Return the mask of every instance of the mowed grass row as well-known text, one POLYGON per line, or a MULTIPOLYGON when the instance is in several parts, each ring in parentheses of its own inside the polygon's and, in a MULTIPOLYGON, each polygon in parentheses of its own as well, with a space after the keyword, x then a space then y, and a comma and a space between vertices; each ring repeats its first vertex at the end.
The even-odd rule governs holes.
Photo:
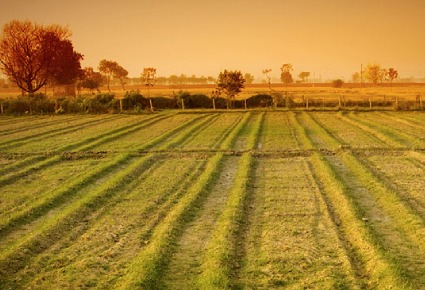
MULTIPOLYGON (((424 246, 425 236, 425 227, 423 220, 411 206, 401 198, 399 193, 395 191, 361 160, 349 151, 338 155, 330 155, 321 157, 324 163, 342 184, 342 189, 349 199, 359 220, 365 223, 366 235, 377 251, 376 256, 383 263, 389 264, 381 270, 395 275, 388 274, 388 283, 398 283, 399 287, 423 287, 425 252, 424 246), (412 268, 416 271, 408 270, 412 268)), ((310 142, 319 144, 328 143, 330 147, 339 141, 333 137, 308 114, 303 114, 299 119, 310 142)), ((379 279, 371 276, 371 280, 378 284, 379 279)), ((317 166, 321 162, 313 162, 313 166, 317 166)))
POLYGON ((338 138, 342 145, 348 146, 352 148, 363 148, 367 149, 374 148, 386 148, 389 146, 374 135, 346 121, 343 117, 343 113, 337 113, 319 112, 311 115, 315 120, 316 122, 320 123, 322 127, 326 128, 329 132, 329 133, 338 138))
MULTIPOLYGON (((183 229, 187 228, 187 224, 191 217, 196 211, 198 206, 209 194, 213 185, 218 179, 219 170, 222 166, 224 157, 222 153, 217 153, 214 157, 209 160, 203 173, 195 183, 189 189, 172 211, 165 217, 163 223, 159 224, 152 235, 151 242, 147 246, 130 265, 127 270, 128 272, 118 280, 116 287, 126 289, 142 288, 145 289, 155 288, 164 283, 162 277, 168 266, 171 255, 175 246, 176 241, 181 237, 183 229)), ((252 114, 248 113, 242 119, 239 123, 223 142, 221 146, 228 150, 237 142, 241 134, 249 122, 252 118, 252 114)))
POLYGON ((409 203, 414 210, 425 220, 425 200, 424 196, 425 180, 423 177, 425 170, 425 154, 413 151, 408 151, 401 154, 383 154, 380 152, 373 152, 368 154, 364 153, 358 155, 367 165, 370 168, 395 191, 399 193, 404 202, 409 203))
POLYGON ((391 147, 398 148, 425 148, 424 129, 410 128, 416 130, 408 130, 404 127, 398 128, 394 124, 398 122, 384 123, 382 116, 375 114, 371 115, 367 114, 357 114, 349 113, 343 115, 343 119, 352 124, 373 135, 391 147))
MULTIPOLYGON (((35 129, 40 129, 45 127, 50 128, 66 126, 75 122, 75 121, 87 119, 80 116, 73 115, 65 116, 58 115, 60 116, 41 116, 15 117, 5 118, 7 117, 0 118, 0 136, 3 136, 17 133, 26 134, 31 134, 31 131, 35 129)), ((87 118, 91 118, 95 119, 97 118, 101 119, 105 116, 87 116, 87 118)))
MULTIPOLYGON (((103 175, 104 170, 114 170, 121 166, 131 167, 128 163, 130 159, 128 153, 118 158, 118 160, 110 165, 106 165, 98 171, 91 172, 91 174, 82 178, 82 180, 73 180, 69 187, 61 187, 52 193, 47 195, 41 202, 29 205, 29 208, 25 208, 20 212, 15 213, 3 224, 2 228, 5 233, 13 226, 28 224, 39 217, 43 217, 49 212, 59 206, 59 204, 67 202, 67 197, 73 192, 78 191, 83 187, 92 183, 96 179, 103 175)), ((82 199, 77 199, 69 205, 69 211, 61 211, 57 219, 50 217, 48 223, 44 223, 38 235, 33 233, 31 238, 24 234, 21 240, 12 239, 15 241, 10 246, 7 242, 7 250, 3 251, 1 262, 4 262, 3 266, 10 265, 14 263, 9 259, 15 255, 19 255, 22 249, 29 248, 40 239, 45 238, 46 233, 50 235, 50 231, 55 231, 55 226, 72 219, 73 214, 80 211, 84 212, 84 207, 97 199, 107 195, 110 191, 109 188, 100 187, 100 189, 90 193, 82 199), (75 206, 76 210, 73 209, 75 206)), ((186 122, 167 133, 162 135, 155 139, 151 140, 147 147, 164 142, 169 143, 174 141, 167 139, 179 131, 191 126, 190 122, 186 122)), ((113 180, 120 180, 120 178, 114 176, 113 180)), ((127 176, 120 173, 121 179, 127 176)), ((177 136, 181 139, 184 134, 177 136)), ((126 168, 125 172, 130 169, 126 168)))
MULTIPOLYGON (((182 142, 196 131, 200 132, 202 127, 202 126, 206 126, 208 122, 204 121, 205 122, 199 122, 195 124, 184 124, 166 134, 159 136, 159 141, 166 142, 161 146, 158 141, 154 142, 156 140, 151 140, 150 144, 145 147, 146 148, 154 147, 155 143, 158 143, 158 148, 170 148, 175 145, 179 142, 182 142), (175 134, 179 132, 182 134, 175 134)), ((16 245, 9 246, 7 251, 4 252, 4 257, 8 257, 13 256, 12 254, 18 251, 14 249, 22 250, 24 248, 30 248, 30 244, 26 243, 28 239, 24 237, 24 241, 19 241, 14 244, 16 245)), ((57 234, 59 232, 52 226, 54 225, 50 226, 43 223, 43 227, 40 232, 40 235, 35 234, 35 239, 34 236, 29 240, 34 243, 34 239, 37 243, 37 236, 40 236, 40 240, 44 234, 50 235, 49 229, 57 234)), ((117 174, 111 174, 114 180, 120 180, 124 178, 128 175, 128 168, 126 168, 125 172, 117 175, 124 177, 116 177, 117 174)), ((110 190, 103 189, 102 186, 100 190, 95 190, 95 192, 99 192, 99 195, 103 197, 107 197, 110 195, 104 191, 110 192, 110 190)), ((66 210, 61 212, 61 216, 57 220, 68 220, 70 217, 66 210)), ((6 262, 9 266, 12 265, 9 269, 13 269, 13 262, 10 259, 6 262)), ((129 165, 128 162, 119 167, 126 167, 133 168, 133 165, 129 165)), ((142 168, 146 162, 150 159, 148 158, 145 162, 139 161, 137 162, 142 162, 140 165, 142 168)), ((72 210, 73 206, 70 206, 65 209, 72 208, 68 211, 72 213, 75 212, 72 210)), ((80 203, 85 204, 85 199, 77 201, 80 203)), ((87 195, 97 195, 91 192, 87 195)), ((125 158, 128 158, 128 155, 125 155, 125 158)), ((199 119, 195 117, 194 120, 199 119)), ((78 204, 76 207, 79 208, 78 204)), ((114 191, 112 188, 112 192, 114 191)), ((139 149, 142 150, 143 148, 139 149)))
MULTIPOLYGON (((420 136, 421 128, 409 114, 393 117, 391 113, 382 113, 382 122, 373 123, 373 118, 362 118, 363 114, 348 114, 316 112, 254 112, 179 114, 163 114, 144 116, 133 123, 95 132, 96 122, 83 126, 79 139, 57 147, 54 152, 5 150, 0 187, 1 209, 0 288, 94 288, 101 289, 168 288, 172 289, 287 288, 353 289, 377 288, 418 289, 425 287, 424 217, 421 173, 425 167, 420 136), (386 131, 385 126, 394 122, 403 124, 386 131), (403 174, 397 176, 395 167, 402 168, 403 174), (408 144, 414 138, 418 140, 413 147, 408 144)), ((31 142, 43 146, 43 139, 37 137, 17 148, 30 148, 31 142)), ((63 136, 73 136, 76 127, 63 136)))
POLYGON ((271 157, 256 159, 251 183, 252 187, 246 213, 244 242, 240 242, 241 259, 236 281, 240 288, 257 289, 278 289, 282 288, 297 289, 360 289, 357 278, 351 266, 348 254, 339 240, 337 227, 333 222, 319 188, 312 176, 307 157, 271 157))
POLYGON ((188 189, 202 173, 205 168, 206 158, 185 157, 174 160, 165 156, 158 156, 150 161, 150 167, 138 175, 133 173, 131 184, 115 193, 102 208, 87 215, 82 222, 64 235, 59 242, 46 251, 38 255, 23 269, 18 273, 21 280, 20 286, 32 288, 52 288, 52 285, 57 285, 61 288, 79 288, 94 287, 102 289, 110 288, 120 276, 124 274, 131 260, 151 242, 154 229, 161 223, 167 214, 179 201, 188 189))
MULTIPOLYGON (((147 132, 154 132, 149 139, 138 140, 131 149, 133 151, 147 149, 156 144, 155 138, 159 136, 164 139, 169 137, 169 132, 174 135, 174 131, 179 131, 181 126, 187 126, 201 116, 192 117, 187 115, 179 117, 169 116, 165 115, 152 117, 147 119, 143 118, 135 125, 128 125, 122 124, 121 127, 110 130, 104 128, 105 132, 99 128, 95 128, 96 133, 89 131, 84 132, 83 138, 71 139, 73 141, 65 143, 62 147, 55 147, 55 152, 51 154, 49 153, 44 154, 46 158, 38 156, 33 156, 27 157, 0 170, 3 175, 0 179, 0 187, 13 181, 21 177, 55 164, 59 162, 62 158, 59 154, 65 154, 74 150, 75 152, 93 150, 99 151, 104 146, 126 136, 134 134, 141 130, 147 132), (158 123, 162 124, 161 129, 156 131, 154 126, 158 123), (168 118, 171 118, 171 122, 169 122, 168 118)), ((41 140, 38 144, 43 148, 43 143, 41 140)), ((47 140, 44 142, 49 142, 52 140, 47 140)), ((111 147, 106 148, 111 149, 111 147)))
POLYGON ((108 123, 108 127, 112 124, 119 124, 118 120, 126 117, 122 116, 110 116, 108 117, 87 117, 74 120, 76 121, 61 122, 46 127, 34 129, 34 128, 23 128, 19 133, 15 132, 6 136, 2 136, 0 143, 0 147, 2 151, 9 148, 14 148, 15 152, 17 148, 29 143, 35 143, 38 141, 48 139, 52 139, 56 137, 80 131, 97 125, 101 128, 101 123, 108 123))

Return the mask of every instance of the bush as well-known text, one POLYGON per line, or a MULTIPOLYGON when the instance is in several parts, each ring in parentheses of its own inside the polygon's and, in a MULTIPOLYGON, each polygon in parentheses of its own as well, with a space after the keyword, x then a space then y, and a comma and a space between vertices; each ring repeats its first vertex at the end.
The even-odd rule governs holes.
POLYGON ((177 102, 176 100, 172 98, 162 97, 154 97, 156 98, 152 98, 152 101, 154 109, 177 109, 178 107, 177 102))
POLYGON ((337 80, 333 80, 332 84, 334 88, 341 88, 344 83, 344 81, 340 79, 335 79, 337 80))
POLYGON ((267 94, 256 94, 258 95, 251 96, 251 97, 247 99, 247 107, 250 108, 270 107, 273 106, 273 98, 271 95, 267 94))
POLYGON ((213 107, 212 100, 207 96, 203 94, 197 94, 193 95, 189 94, 185 96, 184 100, 185 108, 189 108, 193 109, 198 108, 211 108, 213 107))
POLYGON ((122 100, 123 106, 123 110, 134 110, 139 111, 143 109, 149 108, 150 104, 149 103, 149 99, 146 98, 137 91, 130 91, 132 92, 127 92, 122 100))
POLYGON ((56 104, 53 100, 49 100, 44 94, 36 94, 32 95, 20 96, 10 99, 3 101, 3 109, 5 114, 15 114, 19 115, 24 114, 43 114, 54 113, 56 104))

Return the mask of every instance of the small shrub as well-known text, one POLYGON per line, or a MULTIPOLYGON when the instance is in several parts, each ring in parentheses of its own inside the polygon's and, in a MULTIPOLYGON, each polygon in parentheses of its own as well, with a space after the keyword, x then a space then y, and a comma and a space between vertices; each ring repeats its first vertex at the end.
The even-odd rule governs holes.
POLYGON ((340 79, 337 79, 332 81, 332 86, 335 88, 341 88, 343 86, 344 82, 344 81, 340 79))
POLYGON ((252 108, 271 107, 273 106, 273 98, 271 95, 267 94, 256 94, 258 95, 251 96, 251 97, 247 99, 247 107, 252 108))
POLYGON ((178 107, 176 100, 172 98, 162 97, 154 97, 156 98, 152 98, 153 107, 156 109, 177 109, 178 107))
POLYGON ((212 100, 207 96, 203 94, 199 94, 191 95, 189 94, 184 100, 185 104, 185 108, 194 108, 192 109, 199 108, 203 108, 207 109, 208 108, 212 108, 212 100))
POLYGON ((149 107, 149 99, 146 98, 137 91, 130 91, 132 92, 127 92, 122 100, 123 106, 123 110, 135 110, 135 111, 149 107))

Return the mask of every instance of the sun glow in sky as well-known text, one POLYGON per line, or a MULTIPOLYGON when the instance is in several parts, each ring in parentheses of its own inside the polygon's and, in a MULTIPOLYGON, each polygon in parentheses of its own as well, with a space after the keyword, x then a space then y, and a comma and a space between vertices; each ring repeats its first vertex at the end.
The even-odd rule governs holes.
POLYGON ((282 63, 292 63, 295 75, 302 71, 310 71, 312 77, 326 79, 342 77, 349 81, 353 72, 360 71, 360 64, 378 63, 387 68, 394 67, 402 77, 425 77, 425 39, 423 30, 425 26, 425 0, 359 0, 355 1, 341 0, 134 0, 109 1, 87 0, 59 1, 55 0, 1 0, 0 26, 14 19, 33 21, 40 24, 57 24, 69 27, 73 34, 72 39, 75 50, 85 55, 83 66, 97 67, 101 59, 114 60, 129 71, 130 76, 138 77, 145 67, 155 66, 160 77, 175 74, 215 76, 223 69, 236 69, 262 78, 262 69, 271 68, 273 77, 279 77, 282 63))

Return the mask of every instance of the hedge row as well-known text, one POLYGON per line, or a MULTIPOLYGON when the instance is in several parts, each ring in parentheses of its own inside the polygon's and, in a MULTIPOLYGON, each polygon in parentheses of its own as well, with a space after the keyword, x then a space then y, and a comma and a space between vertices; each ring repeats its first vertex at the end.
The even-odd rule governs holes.
MULTIPOLYGON (((49 98, 42 94, 37 94, 30 96, 21 96, 14 98, 4 99, 0 99, 1 109, 0 113, 12 115, 35 114, 70 113, 93 113, 97 114, 101 113, 136 112, 150 111, 150 103, 149 99, 145 97, 137 92, 127 92, 125 96, 120 100, 109 94, 100 94, 93 96, 63 97, 54 99, 49 98)), ((201 94, 191 94, 187 92, 180 92, 170 97, 156 97, 152 98, 152 103, 155 110, 170 109, 213 109, 213 100, 208 96, 201 94)), ((338 101, 313 99, 300 103, 295 103, 290 96, 276 95, 275 100, 278 107, 292 108, 301 107, 316 108, 327 107, 332 107, 339 108, 340 105, 344 107, 370 107, 369 101, 365 100, 361 100, 353 101, 349 100, 340 102, 338 101)), ((225 98, 219 97, 214 100, 216 109, 225 109, 228 107, 238 109, 251 108, 265 108, 274 106, 273 96, 266 94, 257 94, 245 100, 235 100, 230 103, 225 98)), ((391 101, 381 102, 374 102, 373 107, 389 106, 393 105, 394 109, 408 110, 420 108, 414 102, 399 102, 396 107, 391 101)))

